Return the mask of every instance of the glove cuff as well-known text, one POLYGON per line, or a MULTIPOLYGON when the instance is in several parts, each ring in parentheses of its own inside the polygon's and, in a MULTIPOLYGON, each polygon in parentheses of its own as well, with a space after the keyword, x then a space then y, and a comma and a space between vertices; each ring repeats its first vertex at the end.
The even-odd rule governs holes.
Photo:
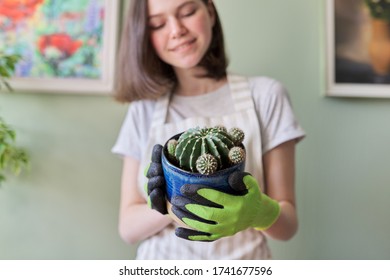
POLYGON ((279 203, 275 200, 271 199, 271 198, 264 194, 262 194, 261 197, 260 205, 257 216, 258 218, 255 222, 255 224, 253 225, 256 230, 265 230, 272 226, 275 223, 279 216, 281 211, 279 203))

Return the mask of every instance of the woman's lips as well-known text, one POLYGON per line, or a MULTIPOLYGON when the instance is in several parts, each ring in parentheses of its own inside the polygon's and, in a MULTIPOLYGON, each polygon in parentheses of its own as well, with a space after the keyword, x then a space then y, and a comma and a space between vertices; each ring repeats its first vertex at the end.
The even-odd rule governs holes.
POLYGON ((196 40, 197 39, 191 39, 172 48, 171 49, 172 52, 181 52, 186 50, 190 48, 196 40))

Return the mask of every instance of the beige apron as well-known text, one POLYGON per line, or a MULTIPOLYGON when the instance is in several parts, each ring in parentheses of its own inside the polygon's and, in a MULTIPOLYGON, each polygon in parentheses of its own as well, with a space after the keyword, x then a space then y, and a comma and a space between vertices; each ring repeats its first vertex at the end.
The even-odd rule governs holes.
MULTIPOLYGON (((245 135, 244 144, 246 148, 247 152, 246 166, 245 171, 250 172, 258 181, 263 187, 262 148, 259 123, 250 90, 247 78, 234 75, 228 75, 228 82, 235 109, 234 113, 217 117, 199 117, 189 118, 173 123, 166 123, 170 98, 170 94, 166 94, 157 101, 149 134, 149 139, 143 154, 138 180, 140 190, 145 197, 144 186, 147 180, 142 172, 150 162, 152 149, 155 144, 159 144, 163 145, 170 137, 187 129, 198 126, 203 127, 209 127, 217 125, 223 125, 228 129, 234 127, 239 127, 244 131, 245 135)), ((138 258, 142 259, 146 259, 150 258, 155 259, 169 258, 178 259, 191 259, 192 250, 188 250, 186 257, 182 252, 176 256, 172 248, 170 254, 160 253, 167 251, 164 249, 157 249, 156 246, 164 247, 163 242, 182 242, 191 247, 195 247, 200 250, 204 246, 213 247, 222 241, 208 243, 187 241, 176 237, 172 238, 173 231, 173 227, 169 227, 159 235, 151 238, 159 240, 152 246, 147 246, 148 239, 144 241, 139 250, 138 258)), ((253 256, 244 256, 250 258, 269 258, 269 253, 262 234, 253 230, 246 230, 245 239, 251 238, 255 241, 254 246, 263 245, 266 252, 262 252, 253 256), (248 231, 252 231, 253 238, 247 236, 248 231)), ((224 257, 231 258, 235 258, 234 255, 227 254, 226 247, 223 251, 224 257)), ((217 252, 211 252, 210 258, 221 258, 217 252)), ((202 258, 208 258, 203 251, 201 252, 202 258)), ((241 245, 248 240, 241 240, 241 245)), ((240 235, 239 233, 229 239, 240 235)), ((242 258, 241 257, 238 253, 237 258, 242 258)), ((216 247, 214 250, 218 251, 216 247)))
POLYGON ((262 172, 262 147, 259 124, 247 79, 245 77, 229 75, 228 79, 230 90, 234 104, 235 113, 218 117, 202 117, 188 118, 178 122, 172 123, 166 123, 170 96, 169 94, 165 95, 158 100, 155 109, 150 130, 147 144, 143 153, 140 172, 138 178, 139 185, 142 190, 146 180, 143 171, 146 166, 150 163, 152 149, 155 144, 159 144, 163 145, 170 137, 190 128, 198 126, 203 127, 209 127, 217 125, 223 125, 228 129, 234 127, 239 127, 244 131, 245 135, 244 144, 247 151, 246 171, 251 173, 261 183, 263 179, 262 172))

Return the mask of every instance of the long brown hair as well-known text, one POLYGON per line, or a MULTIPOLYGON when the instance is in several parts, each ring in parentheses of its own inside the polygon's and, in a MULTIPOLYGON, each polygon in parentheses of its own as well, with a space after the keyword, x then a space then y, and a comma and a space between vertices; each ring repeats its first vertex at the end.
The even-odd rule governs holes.
MULTIPOLYGON (((123 102, 130 102, 143 99, 155 99, 164 94, 175 86, 177 82, 173 68, 158 57, 150 41, 150 31, 148 25, 148 11, 147 0, 132 0, 127 15, 126 21, 120 42, 117 67, 117 76, 115 96, 116 100, 123 102)), ((225 77, 228 62, 225 52, 223 32, 221 23, 216 9, 212 1, 211 4, 215 14, 215 22, 212 32, 212 40, 209 48, 199 65, 206 69, 206 73, 205 77, 213 78, 218 80, 225 77)), ((210 0, 200 0, 207 6, 210 0)))

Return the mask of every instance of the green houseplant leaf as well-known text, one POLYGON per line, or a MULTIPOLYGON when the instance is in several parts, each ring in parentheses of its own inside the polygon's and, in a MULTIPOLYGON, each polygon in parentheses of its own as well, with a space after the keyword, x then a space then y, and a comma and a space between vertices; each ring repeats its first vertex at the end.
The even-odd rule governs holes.
MULTIPOLYGON (((10 173, 17 175, 21 172, 23 168, 27 167, 29 161, 29 157, 26 151, 16 145, 16 133, 0 116, 0 184, 6 180, 6 176, 10 173)), ((0 52, 0 91, 5 87, 8 91, 12 91, 12 88, 8 82, 15 70, 16 63, 22 58, 18 55, 7 55, 0 52)))

